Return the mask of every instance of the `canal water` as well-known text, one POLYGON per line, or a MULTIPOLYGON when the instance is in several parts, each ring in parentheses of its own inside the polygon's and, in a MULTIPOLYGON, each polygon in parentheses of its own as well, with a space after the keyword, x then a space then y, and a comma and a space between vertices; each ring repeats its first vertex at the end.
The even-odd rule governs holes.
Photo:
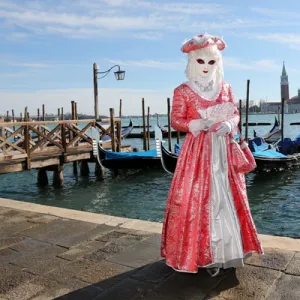
MULTIPOLYGON (((55 188, 50 185, 45 188, 41 188, 36 185, 37 174, 36 170, 10 174, 0 175, 0 197, 54 206, 124 217, 161 222, 163 218, 165 206, 172 175, 166 173, 162 170, 147 170, 123 172, 116 178, 106 169, 104 181, 98 181, 94 175, 94 165, 90 163, 90 177, 74 176, 71 164, 66 164, 64 172, 65 185, 61 188, 55 188)), ((246 175, 249 203, 254 220, 259 233, 300 238, 300 169, 293 170, 246 175)), ((293 138, 300 133, 300 126, 288 126, 292 122, 300 122, 300 114, 287 114, 285 118, 285 136, 293 138)), ((248 122, 274 122, 274 115, 251 115, 248 122)), ((273 125, 265 126, 249 127, 249 136, 253 137, 253 128, 260 135, 266 133, 273 125)), ((126 139, 122 144, 130 144, 142 150, 142 139, 126 139)), ((134 125, 142 124, 141 119, 133 119, 134 125)), ((166 118, 160 118, 161 125, 167 124, 166 118)), ((128 119, 123 121, 123 125, 130 123, 128 119)), ((152 119, 150 123, 155 124, 157 119, 152 119)), ((52 180, 50 172, 48 181, 52 180)), ((154 148, 154 140, 150 143, 154 148)), ((142 129, 134 129, 139 132, 142 129)))

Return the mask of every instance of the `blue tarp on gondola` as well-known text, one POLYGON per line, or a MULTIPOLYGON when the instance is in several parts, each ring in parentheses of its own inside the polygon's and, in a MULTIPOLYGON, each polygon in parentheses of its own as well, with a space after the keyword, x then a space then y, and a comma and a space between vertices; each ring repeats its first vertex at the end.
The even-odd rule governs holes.
POLYGON ((257 151, 252 153, 254 157, 258 157, 275 158, 284 158, 288 157, 286 156, 281 153, 271 149, 269 150, 261 151, 257 151))
POLYGON ((114 159, 123 159, 121 160, 128 159, 143 158, 143 157, 147 158, 152 157, 157 157, 157 152, 154 148, 154 150, 145 151, 137 152, 113 152, 107 151, 106 154, 106 158, 107 160, 114 159))

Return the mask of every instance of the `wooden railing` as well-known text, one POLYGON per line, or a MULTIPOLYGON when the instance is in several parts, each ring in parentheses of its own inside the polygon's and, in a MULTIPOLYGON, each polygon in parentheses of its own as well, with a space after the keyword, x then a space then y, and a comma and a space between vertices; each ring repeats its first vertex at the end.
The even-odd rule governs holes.
MULTIPOLYGON (((100 138, 107 134, 114 136, 111 132, 111 124, 106 126, 102 125, 94 120, 67 120, 63 121, 49 121, 27 122, 20 122, 0 123, 0 163, 16 160, 25 159, 26 161, 26 169, 31 169, 31 159, 41 157, 57 155, 61 154, 65 155, 71 153, 83 151, 92 151, 93 140, 91 136, 89 135, 88 130, 92 128, 97 128, 101 134, 100 133, 100 138), (84 123, 83 127, 79 125, 84 123)), ((116 117, 113 124, 119 123, 121 120, 116 117)), ((108 121, 111 119, 103 119, 102 122, 108 121)))

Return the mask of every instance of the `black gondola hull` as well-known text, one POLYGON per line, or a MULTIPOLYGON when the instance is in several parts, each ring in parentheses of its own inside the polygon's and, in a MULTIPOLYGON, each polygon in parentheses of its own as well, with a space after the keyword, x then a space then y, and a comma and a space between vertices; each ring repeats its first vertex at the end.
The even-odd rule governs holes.
MULTIPOLYGON (((300 156, 298 155, 294 155, 296 156, 285 158, 287 159, 282 159, 274 158, 276 159, 269 158, 265 158, 255 157, 255 162, 256 160, 257 167, 253 172, 269 171, 273 171, 291 168, 300 163, 300 156)), ((170 173, 174 173, 176 168, 178 156, 173 153, 172 153, 165 148, 161 142, 161 145, 162 164, 165 170, 170 173)))
POLYGON ((256 167, 255 171, 273 171, 287 169, 294 167, 297 163, 298 161, 296 157, 283 159, 279 159, 263 158, 255 157, 255 162, 256 160, 257 168, 256 167))
POLYGON ((160 168, 162 167, 161 162, 161 158, 159 157, 137 157, 126 159, 128 158, 120 159, 106 159, 106 150, 104 149, 99 145, 98 146, 98 156, 99 162, 103 167, 116 170, 119 169, 155 169, 160 168))

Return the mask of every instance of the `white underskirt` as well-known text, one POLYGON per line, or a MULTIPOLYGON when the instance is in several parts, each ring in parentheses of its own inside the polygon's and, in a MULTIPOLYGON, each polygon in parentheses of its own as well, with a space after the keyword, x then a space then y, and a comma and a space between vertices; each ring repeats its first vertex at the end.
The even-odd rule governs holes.
POLYGON ((226 141, 224 137, 218 136, 213 132, 212 134, 211 169, 211 246, 213 257, 213 263, 208 267, 220 267, 224 268, 239 267, 244 265, 243 261, 244 257, 239 222, 236 213, 228 177, 228 166, 226 141))

